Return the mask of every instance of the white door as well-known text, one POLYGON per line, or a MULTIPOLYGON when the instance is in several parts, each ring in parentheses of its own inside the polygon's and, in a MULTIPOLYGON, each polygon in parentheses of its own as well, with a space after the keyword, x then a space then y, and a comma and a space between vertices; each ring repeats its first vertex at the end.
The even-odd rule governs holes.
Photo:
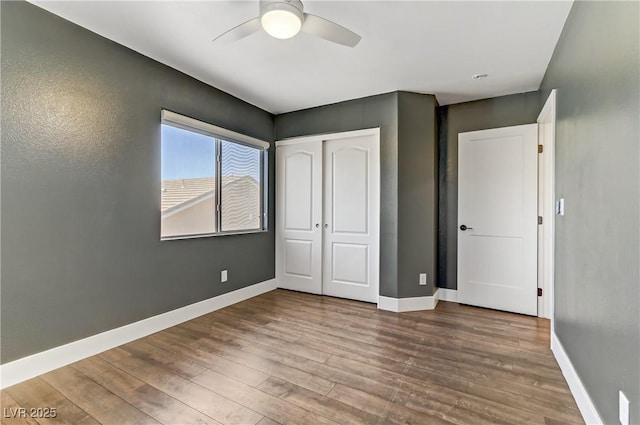
POLYGON ((461 303, 532 315, 537 315, 537 124, 526 125, 463 133, 459 134, 458 207, 458 299, 461 303))
POLYGON ((293 290, 322 294, 322 231, 321 227, 322 213, 322 141, 278 147, 276 157, 277 206, 276 223, 276 275, 279 287, 293 290))
POLYGON ((333 296, 371 302, 378 302, 379 269, 379 137, 369 135, 357 137, 328 140, 324 143, 324 182, 323 263, 323 294, 333 296))

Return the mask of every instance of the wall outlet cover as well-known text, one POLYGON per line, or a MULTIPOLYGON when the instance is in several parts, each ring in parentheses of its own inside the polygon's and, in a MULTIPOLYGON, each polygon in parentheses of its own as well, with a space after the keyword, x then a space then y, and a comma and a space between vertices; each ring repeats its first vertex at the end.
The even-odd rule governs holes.
POLYGON ((421 286, 427 285, 427 274, 425 273, 420 273, 419 276, 419 285, 423 285, 421 286))
POLYGON ((228 279, 228 274, 227 270, 222 270, 221 273, 221 282, 223 283, 227 281, 228 279))

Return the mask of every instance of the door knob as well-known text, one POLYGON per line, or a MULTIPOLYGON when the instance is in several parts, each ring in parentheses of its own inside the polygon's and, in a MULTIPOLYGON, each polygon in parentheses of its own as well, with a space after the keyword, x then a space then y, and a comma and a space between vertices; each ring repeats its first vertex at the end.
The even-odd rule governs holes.
POLYGON ((324 227, 325 229, 328 228, 328 224, 324 224, 324 227))
POLYGON ((471 230, 473 229, 472 227, 468 227, 464 224, 459 227, 461 231, 471 230))
POLYGON ((320 226, 319 222, 318 224, 317 222, 315 225, 316 228, 319 228, 320 226))

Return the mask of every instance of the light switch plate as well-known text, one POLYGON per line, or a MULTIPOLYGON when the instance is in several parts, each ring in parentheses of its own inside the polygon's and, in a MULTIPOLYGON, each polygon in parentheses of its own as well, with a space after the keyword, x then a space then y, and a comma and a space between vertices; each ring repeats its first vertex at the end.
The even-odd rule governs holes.
POLYGON ((619 390, 619 418, 621 425, 629 425, 630 423, 629 405, 629 401, 623 392, 619 390))
POLYGON ((221 282, 223 283, 227 281, 228 279, 228 275, 227 270, 222 270, 221 273, 221 282))
POLYGON ((425 273, 420 273, 419 276, 419 285, 423 286, 427 285, 427 274, 425 273))
POLYGON ((564 206, 564 198, 561 198, 557 201, 556 206, 556 214, 562 216, 564 216, 565 209, 564 206))

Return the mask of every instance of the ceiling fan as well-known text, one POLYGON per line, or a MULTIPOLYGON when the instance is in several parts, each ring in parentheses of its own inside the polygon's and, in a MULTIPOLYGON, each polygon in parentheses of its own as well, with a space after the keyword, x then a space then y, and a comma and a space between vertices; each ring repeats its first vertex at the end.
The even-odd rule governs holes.
POLYGON ((341 45, 352 47, 356 46, 360 40, 361 36, 333 22, 312 14, 304 13, 304 8, 301 0, 260 0, 259 7, 259 16, 243 23, 227 31, 213 40, 215 42, 231 42, 239 40, 262 29, 274 38, 285 39, 293 37, 302 31, 341 45))

